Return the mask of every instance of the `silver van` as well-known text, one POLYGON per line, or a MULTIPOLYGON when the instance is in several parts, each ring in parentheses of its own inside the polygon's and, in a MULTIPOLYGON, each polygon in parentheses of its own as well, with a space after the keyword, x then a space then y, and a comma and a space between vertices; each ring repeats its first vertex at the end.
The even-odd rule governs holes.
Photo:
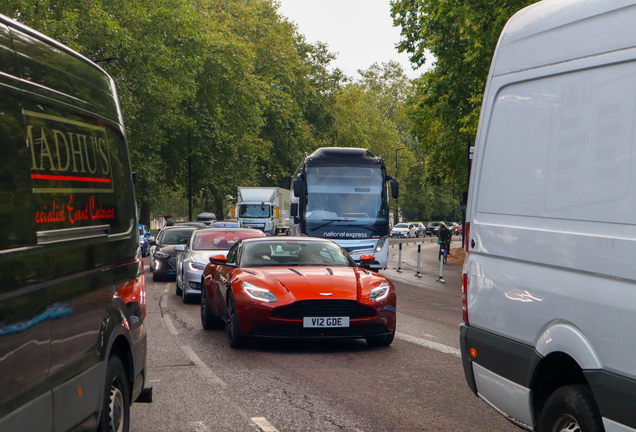
POLYGON ((468 254, 463 268, 464 318, 460 336, 464 368, 468 385, 477 396, 516 424, 533 431, 636 431, 636 265, 636 25, 636 0, 591 1, 587 0, 545 0, 520 11, 505 26, 493 59, 481 113, 471 177, 466 228, 468 254))
POLYGON ((130 165, 123 123, 113 80, 105 72, 82 56, 49 38, 1 15, 0 17, 0 431, 41 432, 76 430, 127 431, 129 426, 129 406, 143 392, 146 371, 145 288, 143 266, 139 252, 139 235, 130 165))

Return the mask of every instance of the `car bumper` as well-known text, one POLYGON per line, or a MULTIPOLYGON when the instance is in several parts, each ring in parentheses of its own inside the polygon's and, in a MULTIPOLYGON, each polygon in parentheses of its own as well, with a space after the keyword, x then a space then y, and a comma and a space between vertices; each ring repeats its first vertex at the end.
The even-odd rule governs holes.
POLYGON ((367 318, 350 318, 350 327, 330 328, 303 328, 303 319, 291 319, 271 318, 273 308, 247 303, 237 303, 237 309, 239 316, 239 325, 242 334, 252 337, 277 338, 362 338, 391 334, 395 330, 396 316, 395 305, 387 303, 375 308, 375 316, 367 318))
POLYGON ((171 257, 167 259, 163 258, 158 258, 154 257, 154 271, 157 275, 170 276, 176 276, 176 257, 171 257))
POLYGON ((182 289, 186 295, 197 295, 201 294, 201 282, 203 271, 201 270, 194 270, 190 269, 188 265, 184 264, 185 269, 184 272, 184 279, 182 285, 182 289))

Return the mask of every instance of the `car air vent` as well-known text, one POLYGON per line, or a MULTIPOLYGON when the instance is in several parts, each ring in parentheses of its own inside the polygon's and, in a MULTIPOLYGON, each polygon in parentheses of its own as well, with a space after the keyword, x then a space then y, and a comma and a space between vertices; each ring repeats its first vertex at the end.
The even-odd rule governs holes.
POLYGON ((299 271, 295 270, 297 269, 289 268, 289 270, 295 273, 300 276, 302 276, 302 275, 299 271))
POLYGON ((301 319, 305 317, 342 317, 347 316, 352 319, 359 318, 371 318, 377 316, 374 308, 363 305, 355 301, 349 300, 302 300, 287 306, 282 306, 274 309, 271 314, 271 318, 292 319, 301 319))

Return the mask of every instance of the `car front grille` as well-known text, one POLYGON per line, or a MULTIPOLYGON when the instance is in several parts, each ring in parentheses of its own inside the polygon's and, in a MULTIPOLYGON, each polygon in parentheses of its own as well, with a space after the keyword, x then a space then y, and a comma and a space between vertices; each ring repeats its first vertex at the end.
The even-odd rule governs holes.
POLYGON ((287 306, 278 307, 272 311, 271 318, 292 319, 301 319, 305 317, 348 317, 352 319, 359 318, 371 318, 376 316, 376 312, 374 308, 363 305, 355 301, 349 300, 302 300, 287 306))

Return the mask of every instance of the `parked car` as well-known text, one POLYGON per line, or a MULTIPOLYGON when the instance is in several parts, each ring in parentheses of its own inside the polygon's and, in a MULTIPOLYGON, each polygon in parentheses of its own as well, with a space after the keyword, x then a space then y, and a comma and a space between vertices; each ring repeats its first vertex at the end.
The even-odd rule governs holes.
POLYGON ((416 236, 416 226, 412 223, 399 223, 393 227, 390 233, 390 238, 397 237, 410 238, 416 236))
POLYGON ((139 224, 139 241, 140 253, 142 257, 148 256, 150 252, 150 246, 148 243, 148 239, 152 236, 146 225, 139 224))
POLYGON ((176 276, 176 257, 177 253, 175 246, 187 244, 192 234, 198 228, 187 226, 173 226, 162 229, 156 241, 151 243, 155 248, 151 256, 151 266, 153 270, 153 281, 157 281, 176 276))
POLYGON ((636 89, 636 34, 631 30, 636 18, 636 1, 553 0, 538 2, 515 14, 503 28, 488 75, 475 146, 466 215, 466 256, 462 281, 463 323, 460 328, 460 343, 466 382, 475 395, 515 424, 534 431, 636 431, 636 343, 636 271, 633 259, 636 254, 634 134, 636 89))
POLYGON ((216 215, 213 213, 205 212, 197 215, 196 221, 201 222, 203 222, 205 225, 210 226, 213 222, 217 220, 216 215))
MULTIPOLYGON (((234 245, 227 255, 213 255, 204 272, 201 311, 201 321, 204 329, 226 326, 229 344, 233 349, 244 345, 248 337, 319 338, 365 338, 370 345, 385 346, 390 345, 395 335, 396 301, 395 289, 391 282, 380 274, 358 267, 346 251, 336 244, 325 239, 302 237, 268 237, 241 240, 234 245)), ((362 266, 374 262, 372 255, 362 255, 362 266)))
POLYGON ((0 14, 0 203, 0 402, 0 431, 21 432, 98 430, 127 432, 130 421, 130 406, 143 392, 146 375, 146 300, 143 264, 139 256, 138 224, 129 154, 114 81, 104 70, 67 46, 0 14))
POLYGON ((414 226, 415 224, 416 232, 416 237, 425 237, 426 235, 426 226, 421 222, 413 222, 414 226))
POLYGON ((460 237, 463 231, 463 227, 460 223, 455 229, 454 233, 460 237))
POLYGON ((184 303, 189 303, 193 298, 200 298, 202 273, 209 261, 209 257, 213 255, 226 254, 239 239, 266 236, 261 230, 238 228, 209 228, 196 230, 186 246, 178 245, 173 249, 177 252, 176 263, 176 285, 175 294, 182 297, 184 303))
POLYGON ((426 227, 426 234, 432 236, 437 236, 438 234, 439 226, 444 222, 438 221, 434 221, 436 222, 429 222, 427 226, 426 227))

